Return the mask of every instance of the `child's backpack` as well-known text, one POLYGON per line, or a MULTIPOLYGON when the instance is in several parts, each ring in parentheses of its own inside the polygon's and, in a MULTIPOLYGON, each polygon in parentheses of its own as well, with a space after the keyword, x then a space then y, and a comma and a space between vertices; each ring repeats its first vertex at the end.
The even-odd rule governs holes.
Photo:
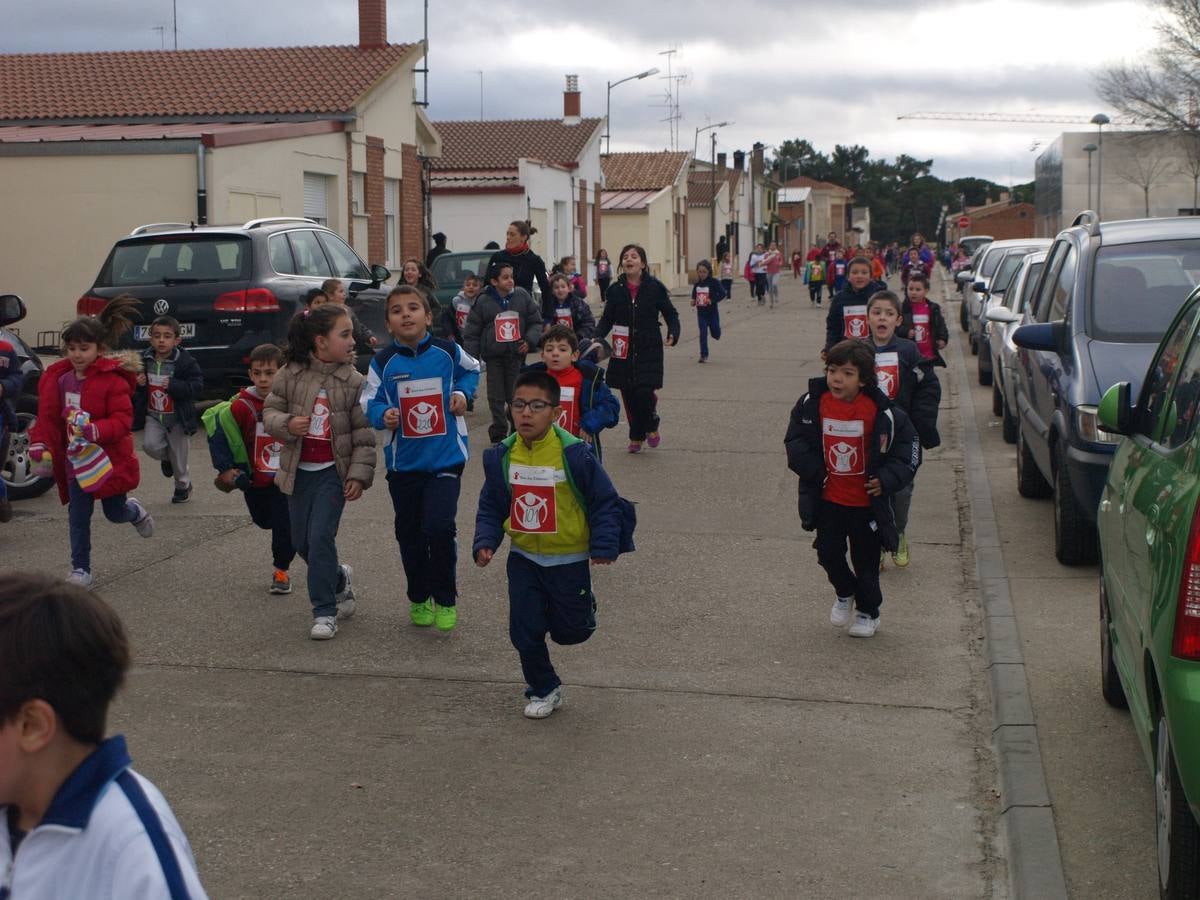
POLYGON ((238 400, 236 394, 234 397, 216 404, 205 411, 201 418, 211 450, 211 442, 219 430, 224 438, 235 463, 249 472, 250 465, 249 457, 240 427, 232 413, 232 404, 238 400))

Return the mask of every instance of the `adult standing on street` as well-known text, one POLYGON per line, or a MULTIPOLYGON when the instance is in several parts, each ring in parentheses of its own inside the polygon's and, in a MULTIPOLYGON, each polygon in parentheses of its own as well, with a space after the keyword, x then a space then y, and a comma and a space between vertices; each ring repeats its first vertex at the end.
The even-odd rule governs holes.
POLYGON ((505 247, 492 255, 489 262, 488 271, 493 271, 498 264, 507 264, 512 266, 515 285, 524 289, 532 295, 534 281, 536 278, 543 298, 550 296, 550 290, 545 262, 529 248, 529 238, 538 231, 527 221, 515 220, 510 223, 506 231, 505 247))
POLYGON ((676 346, 680 332, 680 319, 665 285, 649 273, 645 250, 639 245, 629 244, 622 249, 619 259, 621 270, 617 280, 606 293, 604 309, 595 334, 597 342, 603 344, 610 354, 607 375, 609 385, 620 390, 629 427, 629 453, 640 453, 644 441, 651 448, 658 447, 660 439, 656 392, 664 383, 664 346, 676 346), (660 315, 667 325, 667 338, 663 339, 659 321, 660 315))
POLYGON ((438 232, 433 235, 434 245, 428 252, 425 261, 425 265, 427 269, 432 269, 434 261, 440 255, 450 252, 446 245, 447 238, 444 233, 438 232))

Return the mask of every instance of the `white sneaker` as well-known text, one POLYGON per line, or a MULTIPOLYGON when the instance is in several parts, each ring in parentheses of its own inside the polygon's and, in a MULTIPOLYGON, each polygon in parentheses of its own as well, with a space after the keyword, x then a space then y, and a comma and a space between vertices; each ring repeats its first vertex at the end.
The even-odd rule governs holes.
POLYGON ((541 719, 549 716, 562 704, 561 688, 556 688, 544 697, 530 697, 524 709, 524 716, 533 719, 541 719))
POLYGON ((93 576, 89 571, 75 567, 66 578, 67 582, 79 585, 86 588, 90 588, 93 583, 93 576))
POLYGON ((328 640, 335 637, 337 630, 337 624, 336 617, 332 616, 315 617, 310 633, 311 640, 328 640))
POLYGON ((355 594, 351 584, 352 569, 349 565, 341 564, 340 568, 344 582, 343 590, 335 594, 335 601, 337 605, 337 618, 348 619, 353 616, 356 608, 355 594))
POLYGON ((853 608, 853 597, 849 598, 837 598, 830 612, 830 623, 835 627, 845 627, 849 622, 853 608))
POLYGON ((878 629, 880 621, 879 618, 873 618, 863 613, 856 613, 854 622, 849 628, 848 633, 851 637, 868 638, 873 637, 878 629))
POLYGON ((135 506, 139 511, 139 515, 132 523, 140 536, 144 538, 149 538, 153 536, 155 528, 154 519, 141 503, 135 498, 129 498, 129 502, 135 506))

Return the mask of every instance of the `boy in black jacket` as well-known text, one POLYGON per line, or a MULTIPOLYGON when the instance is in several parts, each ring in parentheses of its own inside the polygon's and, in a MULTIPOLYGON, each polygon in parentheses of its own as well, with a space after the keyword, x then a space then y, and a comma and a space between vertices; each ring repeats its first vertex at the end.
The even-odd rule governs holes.
MULTIPOLYGON (((868 318, 879 389, 897 406, 904 410, 917 432, 921 446, 927 450, 940 445, 937 420, 941 394, 940 384, 933 370, 933 361, 925 358, 914 342, 896 336, 900 318, 901 305, 898 297, 890 291, 882 291, 873 295, 868 304, 868 318)), ((910 561, 906 531, 914 482, 910 483, 892 497, 892 505, 898 536, 898 547, 891 555, 896 566, 906 567, 910 561)), ((884 558, 881 554, 880 565, 882 569, 884 558)))
POLYGON ((194 401, 203 389, 203 375, 196 361, 181 346, 181 325, 172 316, 160 316, 151 323, 149 337, 151 346, 141 354, 144 368, 137 378, 138 386, 133 396, 134 430, 144 428, 143 449, 152 458, 160 461, 163 476, 175 478, 172 503, 181 504, 190 500, 192 484, 188 467, 188 439, 197 429, 199 424, 194 401))
POLYGON ((948 345, 949 332, 939 304, 928 299, 929 279, 923 272, 913 272, 905 288, 906 296, 901 308, 902 321, 896 332, 899 337, 908 339, 916 343, 922 355, 942 367, 947 366, 940 351, 948 345))
POLYGON ((713 277, 711 263, 707 260, 701 260, 696 267, 696 282, 692 290, 691 306, 696 307, 700 340, 700 352, 699 363, 706 363, 709 355, 708 337, 710 333, 713 340, 719 340, 721 336, 721 329, 718 304, 727 297, 721 284, 713 277))
POLYGON ((799 507, 802 529, 818 531, 813 545, 837 595, 829 616, 834 627, 845 627, 857 605, 849 633, 852 637, 872 638, 879 625, 880 594, 878 561, 881 550, 895 551, 898 539, 889 499, 913 479, 921 457, 916 433, 904 412, 893 406, 876 385, 875 359, 871 348, 861 341, 848 340, 836 344, 826 353, 826 377, 810 380, 809 391, 794 406, 785 440, 789 468, 799 476, 799 507), (853 571, 845 557, 848 539, 853 571))
POLYGON ((871 262, 864 257, 856 257, 849 263, 847 276, 848 286, 833 297, 828 311, 826 325, 826 338, 823 355, 835 344, 844 339, 867 340, 868 334, 866 306, 871 296, 887 288, 883 282, 871 281, 871 262))

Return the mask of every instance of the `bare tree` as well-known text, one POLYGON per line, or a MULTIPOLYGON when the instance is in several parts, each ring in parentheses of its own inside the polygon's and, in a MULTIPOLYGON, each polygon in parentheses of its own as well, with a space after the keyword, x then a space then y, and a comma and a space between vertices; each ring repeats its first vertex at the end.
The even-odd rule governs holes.
POLYGON ((1169 148, 1169 137, 1161 133, 1148 132, 1123 135, 1115 144, 1122 145, 1128 152, 1115 166, 1115 173, 1122 179, 1141 188, 1144 199, 1144 217, 1150 218, 1150 192, 1152 187, 1177 168, 1177 162, 1172 156, 1163 154, 1164 148, 1169 148))
POLYGON ((1178 135, 1178 140, 1182 153, 1182 160, 1177 170, 1178 174, 1188 176, 1193 181, 1193 201, 1191 207, 1191 215, 1200 215, 1200 131, 1189 131, 1178 135))

